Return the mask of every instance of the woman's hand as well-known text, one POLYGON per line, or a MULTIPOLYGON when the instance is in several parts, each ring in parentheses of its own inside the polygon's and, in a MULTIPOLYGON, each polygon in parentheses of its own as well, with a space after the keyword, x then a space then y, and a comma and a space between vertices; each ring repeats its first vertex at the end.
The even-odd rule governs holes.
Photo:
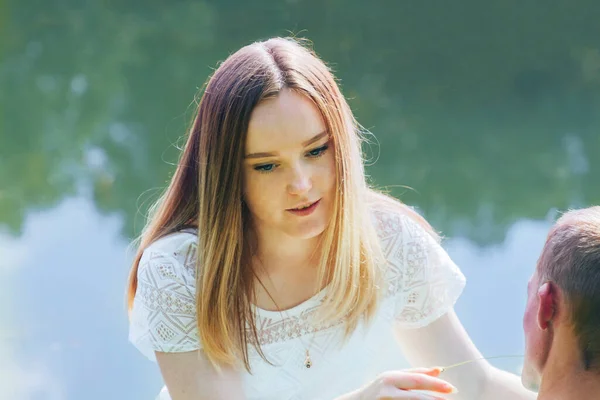
POLYGON ((436 377, 442 372, 442 368, 420 368, 398 371, 390 371, 383 373, 376 379, 365 387, 341 397, 335 400, 392 400, 396 399, 411 400, 427 400, 442 399, 444 398, 431 394, 415 392, 415 390, 426 391, 448 394, 456 393, 457 389, 447 382, 436 377))

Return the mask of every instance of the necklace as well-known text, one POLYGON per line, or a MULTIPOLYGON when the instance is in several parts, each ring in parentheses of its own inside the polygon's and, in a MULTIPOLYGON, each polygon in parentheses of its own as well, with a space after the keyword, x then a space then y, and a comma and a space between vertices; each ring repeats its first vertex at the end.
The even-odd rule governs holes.
MULTIPOLYGON (((305 349, 305 355, 304 366, 309 370, 312 366, 312 360, 310 354, 310 349, 312 346, 316 332, 317 331, 313 331, 311 339, 308 346, 304 343, 300 334, 298 338, 302 345, 305 349)), ((277 308, 280 315, 282 311, 281 309, 274 300, 263 285, 263 287, 277 308)), ((287 317, 287 321, 291 321, 291 317, 289 315, 286 310, 283 310, 287 317)), ((286 320, 282 318, 283 324, 285 330, 285 322, 286 320)))
MULTIPOLYGON (((313 329, 311 340, 307 347, 302 339, 301 335, 297 336, 302 345, 305 349, 305 359, 303 365, 308 369, 312 368, 313 363, 310 354, 310 349, 315 338, 316 330, 313 329)), ((283 327, 285 331, 285 322, 286 320, 283 316, 282 312, 286 314, 287 320, 291 321, 291 317, 289 315, 286 310, 282 310, 279 306, 263 283, 261 279, 254 273, 255 277, 277 309, 282 318, 283 327)), ((273 287, 275 287, 271 279, 269 274, 264 267, 261 260, 257 257, 258 260, 265 271, 270 282, 273 287)))

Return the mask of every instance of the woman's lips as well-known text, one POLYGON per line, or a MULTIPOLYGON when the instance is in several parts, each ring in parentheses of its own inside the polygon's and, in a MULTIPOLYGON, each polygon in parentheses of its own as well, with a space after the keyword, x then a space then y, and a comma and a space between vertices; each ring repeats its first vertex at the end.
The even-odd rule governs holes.
POLYGON ((288 209, 287 211, 295 215, 300 216, 306 216, 312 214, 316 209, 320 203, 320 199, 313 203, 308 207, 300 209, 288 209))

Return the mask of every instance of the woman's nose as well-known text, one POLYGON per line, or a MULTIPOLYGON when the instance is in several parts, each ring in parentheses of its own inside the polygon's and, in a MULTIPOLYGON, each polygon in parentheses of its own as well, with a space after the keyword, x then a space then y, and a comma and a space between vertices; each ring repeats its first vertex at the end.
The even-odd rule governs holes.
POLYGON ((293 168, 291 177, 290 181, 288 185, 288 192, 293 195, 301 195, 307 193, 312 187, 311 177, 310 174, 310 169, 306 166, 298 165, 293 168))

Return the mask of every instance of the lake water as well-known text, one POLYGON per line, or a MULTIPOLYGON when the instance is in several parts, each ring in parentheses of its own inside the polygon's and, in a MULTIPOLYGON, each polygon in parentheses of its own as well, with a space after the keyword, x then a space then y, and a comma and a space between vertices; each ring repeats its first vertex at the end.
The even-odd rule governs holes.
MULTIPOLYGON (((371 180, 420 210, 445 237, 444 246, 468 278, 468 285, 456 308, 471 337, 486 356, 523 353, 521 317, 526 297, 526 286, 549 227, 560 210, 600 203, 600 3, 593 0, 554 2, 482 1, 442 2, 384 2, 371 6, 359 1, 204 1, 91 2, 77 1, 33 2, 2 0, 0 8, 0 384, 7 399, 47 400, 153 399, 162 384, 157 366, 144 359, 127 341, 127 320, 124 305, 125 283, 131 257, 128 242, 142 229, 144 212, 168 179, 193 110, 192 100, 217 63, 246 43, 271 36, 294 34, 313 40, 316 51, 335 69, 358 120, 376 136, 368 150, 371 180)), ((494 360, 496 365, 518 373, 521 359, 494 360)))

